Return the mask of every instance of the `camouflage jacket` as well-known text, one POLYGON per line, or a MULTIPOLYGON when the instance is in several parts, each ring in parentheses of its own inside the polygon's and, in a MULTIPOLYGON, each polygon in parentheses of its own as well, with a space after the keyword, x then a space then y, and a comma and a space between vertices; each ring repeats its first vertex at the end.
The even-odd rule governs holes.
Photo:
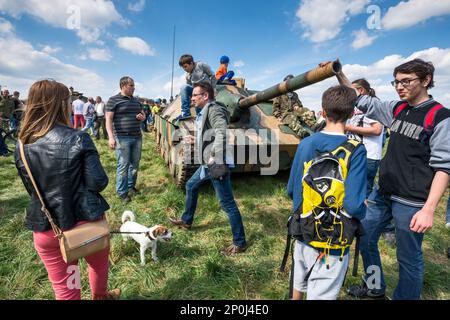
POLYGON ((301 107, 296 110, 292 112, 285 114, 281 119, 283 123, 289 125, 293 123, 298 122, 304 124, 306 124, 309 128, 313 128, 314 127, 316 123, 316 119, 314 115, 314 112, 305 107, 301 107))
POLYGON ((8 97, 8 98, 1 97, 0 100, 0 117, 5 118, 9 118, 11 115, 15 107, 15 104, 13 99, 8 97))
POLYGON ((274 98, 273 103, 273 116, 280 118, 284 117, 287 113, 290 113, 294 111, 294 106, 302 107, 302 104, 296 92, 291 92, 286 94, 285 94, 278 97, 274 98))

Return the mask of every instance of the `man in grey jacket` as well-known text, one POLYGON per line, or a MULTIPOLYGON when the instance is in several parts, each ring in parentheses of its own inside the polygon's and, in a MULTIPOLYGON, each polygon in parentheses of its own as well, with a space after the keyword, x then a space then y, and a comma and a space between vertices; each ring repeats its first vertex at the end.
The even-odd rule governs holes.
POLYGON ((186 71, 186 85, 183 86, 180 91, 181 99, 181 114, 178 118, 178 120, 182 120, 190 118, 191 115, 190 110, 190 105, 193 88, 193 84, 203 81, 209 82, 214 88, 216 84, 215 76, 211 69, 206 63, 200 62, 194 62, 192 55, 186 54, 180 57, 179 62, 179 66, 183 68, 184 71, 186 71))
POLYGON ((208 165, 216 164, 226 166, 233 162, 226 158, 226 132, 229 121, 229 114, 225 106, 218 103, 214 100, 214 90, 212 86, 209 82, 203 81, 194 84, 192 99, 194 106, 201 111, 197 114, 196 123, 196 137, 190 136, 185 138, 187 143, 195 143, 199 149, 201 165, 189 180, 186 185, 186 203, 184 212, 181 219, 173 218, 169 218, 170 222, 185 229, 190 229, 192 225, 197 204, 199 188, 204 182, 211 181, 220 202, 222 209, 227 213, 230 223, 233 236, 233 244, 222 249, 220 254, 229 255, 244 252, 247 246, 242 218, 233 196, 229 170, 225 170, 222 176, 214 178, 209 170, 208 165))

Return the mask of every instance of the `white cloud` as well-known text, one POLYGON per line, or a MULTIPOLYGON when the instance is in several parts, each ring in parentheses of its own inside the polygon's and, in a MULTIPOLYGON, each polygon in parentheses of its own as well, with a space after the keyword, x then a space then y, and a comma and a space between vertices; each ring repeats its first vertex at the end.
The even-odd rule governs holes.
POLYGON ((404 28, 410 27, 433 17, 450 14, 450 0, 429 1, 427 0, 412 0, 408 1, 402 1, 397 5, 392 8, 391 6, 382 20, 382 25, 383 29, 388 30, 404 28))
POLYGON ((92 48, 88 49, 89 58, 92 60, 101 61, 110 61, 112 57, 110 53, 107 49, 95 48, 92 48))
POLYGON ((117 45, 121 48, 130 52, 137 55, 146 56, 154 56, 155 54, 154 50, 143 40, 141 38, 135 37, 121 37, 117 39, 117 45))
POLYGON ((353 34, 355 38, 351 45, 354 49, 358 49, 371 45, 373 42, 377 37, 378 36, 369 36, 367 32, 364 30, 357 30, 359 31, 354 31, 353 34))
POLYGON ((45 53, 50 55, 58 52, 62 50, 62 48, 60 47, 52 47, 48 45, 47 45, 43 46, 43 47, 41 51, 45 53))
POLYGON ((239 61, 235 61, 233 64, 234 67, 239 68, 243 68, 241 67, 245 66, 245 62, 241 60, 237 60, 239 61))
MULTIPOLYGON (((138 83, 135 79, 136 88, 135 95, 145 98, 165 98, 169 101, 171 90, 171 73, 164 71, 164 72, 153 74, 147 79, 140 79, 138 83)), ((174 97, 180 93, 180 87, 186 84, 185 74, 182 75, 175 75, 173 85, 174 85, 173 92, 174 97)))
MULTIPOLYGON (((343 66, 343 69, 350 81, 360 78, 366 78, 375 90, 378 97, 383 100, 397 100, 398 96, 395 89, 389 84, 393 77, 393 71, 396 66, 416 58, 420 58, 426 61, 431 61, 435 67, 435 86, 430 92, 435 98, 445 106, 450 106, 450 75, 450 48, 439 48, 433 47, 431 48, 415 52, 408 56, 394 55, 387 56, 369 65, 349 64, 343 66)), ((312 108, 315 110, 319 110, 321 106, 321 97, 323 92, 329 87, 338 83, 334 77, 304 88, 298 91, 300 98, 305 106, 312 108)))
MULTIPOLYGON (((186 84, 186 79, 185 75, 182 75, 178 77, 174 77, 173 86, 173 93, 174 97, 178 94, 179 94, 181 87, 186 84)), ((167 93, 167 96, 170 96, 170 94, 172 83, 173 82, 169 81, 164 84, 162 89, 162 93, 167 93)))
POLYGON ((371 1, 369 0, 336 0, 332 1, 324 0, 305 0, 301 2, 296 14, 301 24, 306 31, 302 36, 316 43, 322 42, 333 39, 339 34, 343 25, 353 16, 363 12, 364 7, 371 1))
POLYGON ((130 3, 128 6, 128 10, 135 12, 139 12, 143 11, 143 10, 145 6, 145 0, 139 0, 135 3, 130 3))
POLYGON ((26 97, 30 86, 37 80, 48 78, 52 78, 69 86, 73 86, 76 90, 93 95, 112 91, 105 88, 105 83, 103 78, 97 74, 89 70, 78 67, 72 64, 67 64, 52 56, 44 52, 37 50, 28 42, 14 36, 0 36, 0 84, 6 85, 13 90, 17 90, 21 92, 22 97, 26 97))
POLYGON ((83 44, 90 43, 96 43, 100 45, 99 40, 100 37, 103 31, 99 28, 84 28, 82 27, 76 31, 77 36, 81 39, 83 44))
POLYGON ((5 34, 10 33, 12 32, 14 28, 12 24, 7 20, 3 18, 0 18, 0 34, 5 34))
POLYGON ((30 15, 52 26, 62 28, 73 29, 82 40, 84 42, 93 42, 97 41, 105 28, 112 23, 125 23, 124 19, 117 11, 112 1, 108 0, 48 0, 44 1, 40 0, 0 0, 0 11, 4 12, 16 18, 20 18, 21 15, 26 14, 30 15), (76 24, 79 20, 79 25, 76 24))

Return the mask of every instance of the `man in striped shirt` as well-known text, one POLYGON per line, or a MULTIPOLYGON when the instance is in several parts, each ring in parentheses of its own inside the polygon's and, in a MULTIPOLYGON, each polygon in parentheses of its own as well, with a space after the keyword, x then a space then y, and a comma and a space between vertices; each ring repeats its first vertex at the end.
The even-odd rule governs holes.
POLYGON ((131 201, 130 194, 135 194, 139 191, 136 188, 137 174, 141 157, 142 141, 142 137, 140 128, 141 122, 145 120, 145 115, 142 110, 139 100, 133 96, 135 88, 134 80, 127 76, 120 78, 120 93, 114 96, 110 97, 105 108, 106 126, 109 138, 109 147, 116 151, 117 162, 116 187, 116 191, 119 197, 126 203, 131 201))

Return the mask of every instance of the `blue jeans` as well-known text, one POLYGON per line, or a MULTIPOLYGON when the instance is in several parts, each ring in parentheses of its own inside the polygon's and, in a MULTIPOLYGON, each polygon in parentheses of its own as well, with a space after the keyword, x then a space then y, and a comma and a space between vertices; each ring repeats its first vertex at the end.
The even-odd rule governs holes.
POLYGON ((368 198, 373 189, 374 180, 375 178, 380 164, 380 160, 377 160, 367 159, 367 196, 368 198))
POLYGON ((19 126, 19 121, 13 116, 11 116, 10 119, 10 130, 17 130, 19 126))
POLYGON ((142 142, 142 136, 116 136, 116 155, 118 163, 117 162, 116 185, 116 191, 120 197, 127 194, 129 190, 136 186, 138 169, 141 156, 142 142))
POLYGON ((379 194, 376 188, 369 197, 367 211, 365 219, 361 221, 366 233, 361 239, 360 246, 365 272, 366 270, 365 279, 369 279, 372 274, 368 269, 371 266, 378 266, 380 271, 380 287, 373 289, 369 287, 374 293, 384 293, 386 288, 378 245, 378 241, 382 232, 390 222, 394 218, 397 247, 397 259, 399 266, 399 280, 393 295, 393 300, 411 300, 420 299, 421 292, 423 284, 424 266, 422 251, 422 243, 424 234, 412 232, 410 229, 410 223, 412 218, 421 208, 408 206, 389 199, 379 194))
POLYGON ((1 131, 3 130, 0 125, 0 156, 6 156, 8 154, 8 150, 7 146, 3 137, 3 133, 1 131))
POLYGON ((142 131, 147 132, 149 132, 147 125, 148 115, 146 115, 146 117, 144 121, 142 121, 140 126, 142 131))
POLYGON ((92 117, 85 117, 85 119, 86 123, 84 128, 82 128, 82 131, 88 131, 86 130, 91 129, 91 134, 95 135, 94 128, 94 118, 92 117))
POLYGON ((191 99, 193 90, 193 87, 190 85, 185 85, 180 88, 181 99, 181 114, 183 117, 187 117, 191 115, 190 110, 191 99))
POLYGON ((207 169, 205 169, 205 176, 202 180, 201 176, 200 178, 202 167, 199 167, 192 177, 188 181, 186 185, 186 202, 185 211, 181 218, 183 222, 189 225, 193 223, 194 215, 196 210, 199 190, 200 186, 207 181, 211 181, 217 196, 220 202, 221 207, 226 213, 230 222, 233 239, 233 243, 241 248, 246 245, 244 228, 241 215, 234 199, 232 191, 230 173, 221 180, 211 178, 207 169))
POLYGON ((149 124, 153 124, 154 122, 153 115, 150 113, 147 118, 146 123, 149 124))
POLYGON ((218 81, 222 81, 226 79, 227 79, 231 80, 234 76, 236 74, 232 71, 229 71, 221 77, 220 78, 218 81))

